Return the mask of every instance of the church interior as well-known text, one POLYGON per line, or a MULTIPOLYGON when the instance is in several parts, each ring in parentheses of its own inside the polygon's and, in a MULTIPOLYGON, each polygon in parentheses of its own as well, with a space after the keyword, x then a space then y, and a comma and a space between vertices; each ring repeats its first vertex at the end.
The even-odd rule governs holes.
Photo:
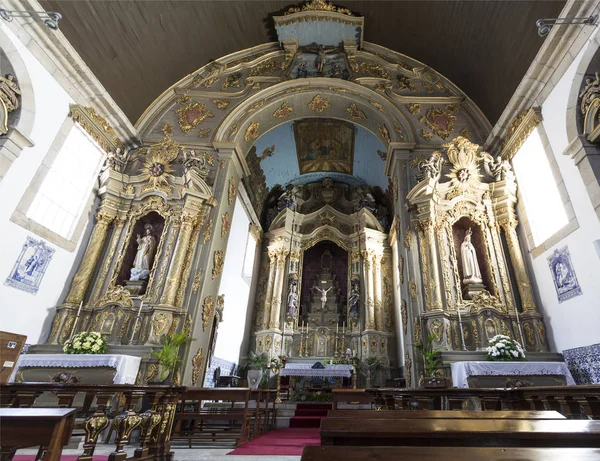
POLYGON ((303 460, 600 460, 600 358, 600 0, 447 1, 205 0, 108 1, 6 0, 0 6, 0 316, 0 444, 2 461, 183 461, 221 458, 303 460))

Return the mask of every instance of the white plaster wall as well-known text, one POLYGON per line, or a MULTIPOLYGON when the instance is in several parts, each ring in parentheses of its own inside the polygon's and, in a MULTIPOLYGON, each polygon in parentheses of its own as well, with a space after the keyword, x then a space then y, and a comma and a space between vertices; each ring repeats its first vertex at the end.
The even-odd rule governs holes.
POLYGON ((13 164, 0 184, 0 314, 2 330, 27 335, 27 342, 33 344, 39 343, 44 323, 57 304, 63 300, 60 298, 77 254, 77 250, 70 252, 47 242, 55 251, 37 294, 33 295, 4 285, 28 235, 40 241, 40 237, 10 221, 11 216, 18 204, 51 145, 59 129, 69 114, 69 104, 73 102, 69 95, 11 31, 1 22, 0 26, 16 47, 28 70, 33 87, 35 99, 35 120, 30 138, 35 143, 34 147, 25 149, 13 164))
POLYGON ((224 319, 219 325, 217 341, 215 349, 214 356, 234 363, 238 363, 241 345, 243 340, 246 323, 246 314, 250 289, 250 285, 242 278, 242 272, 250 221, 239 199, 235 205, 225 258, 219 293, 225 295, 224 319))
POLYGON ((571 158, 562 154, 568 148, 568 141, 565 115, 569 101, 569 95, 577 67, 585 50, 585 48, 571 65, 542 105, 543 126, 545 130, 580 227, 554 246, 537 257, 530 257, 535 279, 541 300, 543 313, 545 317, 551 349, 560 352, 565 349, 597 343, 600 339, 600 261, 592 242, 600 238, 600 225, 580 173, 571 158), (559 304, 547 258, 557 248, 561 248, 568 245, 577 278, 582 289, 583 294, 559 304))

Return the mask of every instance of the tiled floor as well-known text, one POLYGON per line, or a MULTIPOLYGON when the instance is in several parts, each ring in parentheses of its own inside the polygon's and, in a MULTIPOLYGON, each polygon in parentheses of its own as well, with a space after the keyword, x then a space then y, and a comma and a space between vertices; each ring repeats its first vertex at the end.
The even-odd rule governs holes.
MULTIPOLYGON (((183 448, 171 447, 175 453, 174 461, 208 461, 212 460, 223 461, 262 461, 266 460, 285 461, 299 461, 301 456, 275 456, 271 455, 267 456, 228 456, 226 455, 234 449, 230 448, 183 448)), ((114 444, 98 444, 94 454, 108 456, 114 449, 114 444)), ((83 451, 76 449, 66 449, 62 451, 64 455, 80 455, 83 451)), ((24 449, 18 451, 17 454, 30 454, 35 455, 38 449, 24 449)), ((127 455, 132 457, 134 448, 126 448, 127 455)))

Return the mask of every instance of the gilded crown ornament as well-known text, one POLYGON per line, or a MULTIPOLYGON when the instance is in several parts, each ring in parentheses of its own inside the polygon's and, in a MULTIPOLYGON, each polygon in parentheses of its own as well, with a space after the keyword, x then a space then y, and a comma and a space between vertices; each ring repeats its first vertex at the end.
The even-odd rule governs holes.
POLYGON ((333 4, 325 0, 310 0, 300 7, 292 7, 288 9, 284 14, 287 15, 299 13, 304 12, 330 12, 337 13, 345 15, 352 16, 352 14, 349 9, 334 6, 333 4))

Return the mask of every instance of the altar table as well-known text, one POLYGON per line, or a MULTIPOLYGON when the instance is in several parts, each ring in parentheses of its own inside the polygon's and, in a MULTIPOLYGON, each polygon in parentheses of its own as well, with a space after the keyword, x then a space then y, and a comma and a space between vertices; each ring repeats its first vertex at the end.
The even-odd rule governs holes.
POLYGON ((548 375, 559 375, 564 376, 567 385, 576 385, 568 368, 564 362, 532 362, 528 361, 522 362, 470 361, 452 363, 451 366, 453 385, 460 388, 469 388, 468 379, 471 376, 525 376, 548 375))
POLYGON ((352 375, 353 366, 345 364, 325 364, 323 368, 311 368, 314 366, 310 364, 292 364, 288 363, 281 371, 281 376, 283 377, 287 376, 302 377, 341 377, 350 378, 352 375))
POLYGON ((26 354, 20 356, 9 382, 14 382, 16 376, 18 372, 19 368, 29 367, 40 368, 88 368, 103 367, 114 368, 116 371, 113 381, 114 384, 135 384, 135 382, 141 361, 140 357, 126 355, 106 354, 26 354))

